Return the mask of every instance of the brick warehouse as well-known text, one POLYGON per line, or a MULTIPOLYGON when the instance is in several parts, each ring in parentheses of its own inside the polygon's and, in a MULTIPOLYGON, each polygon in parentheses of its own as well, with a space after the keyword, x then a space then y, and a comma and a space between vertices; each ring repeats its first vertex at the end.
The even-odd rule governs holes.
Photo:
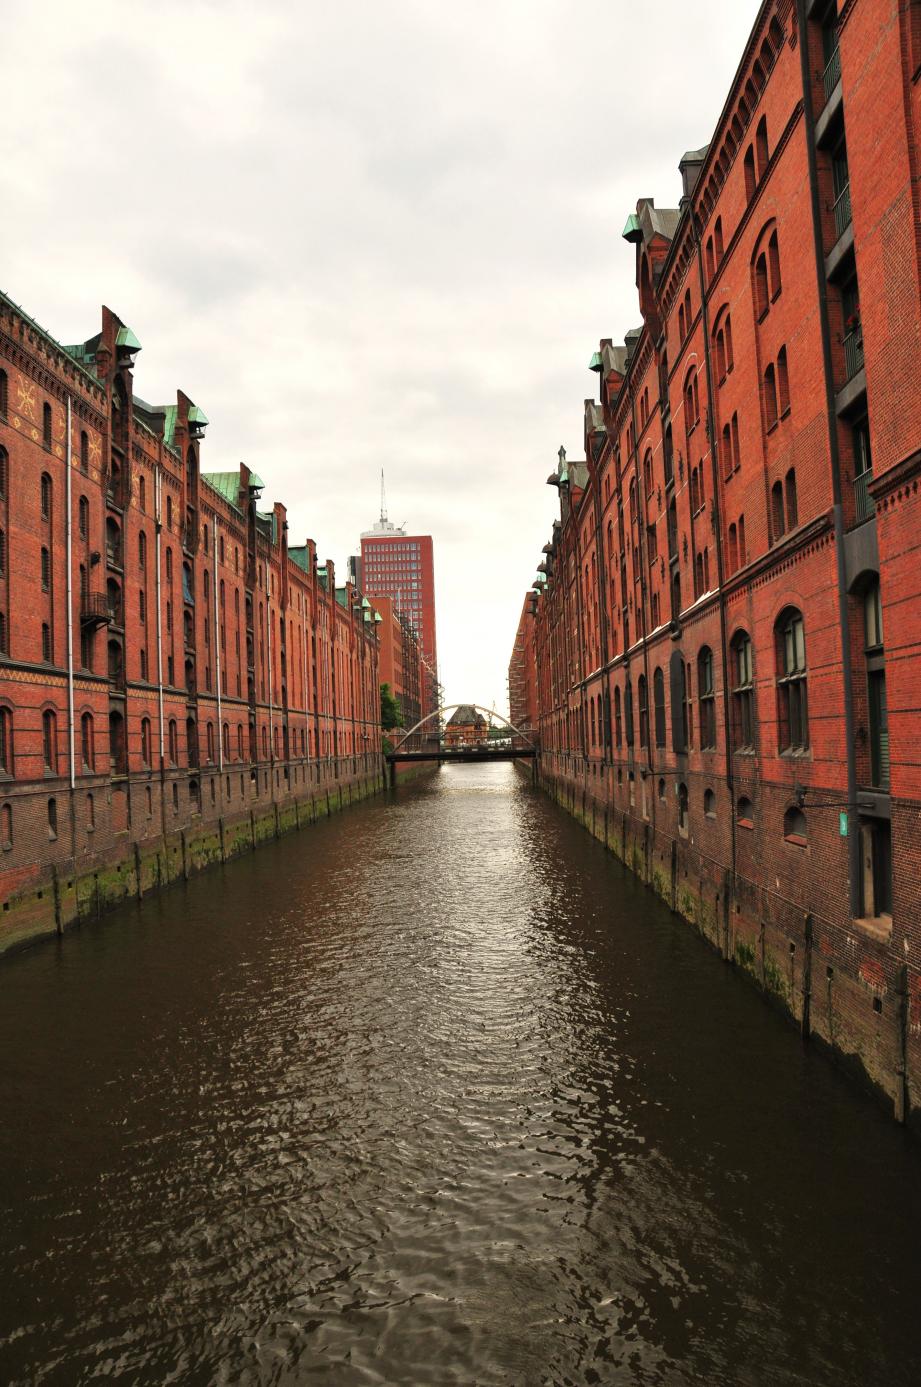
POLYGON ((4 296, 0 296, 0 899, 0 951, 236 852, 381 785, 377 639, 373 614, 352 584, 337 589, 333 564, 318 565, 314 543, 290 547, 284 505, 259 509, 262 481, 242 463, 235 471, 207 473, 199 469, 206 415, 179 390, 174 404, 155 408, 134 395, 134 364, 140 343, 116 315, 103 308, 101 332, 80 346, 62 347, 4 296))
POLYGON ((921 4, 898 0, 764 0, 711 142, 680 160, 683 196, 673 211, 641 198, 623 233, 635 247, 641 325, 618 346, 604 339, 591 362, 600 393, 584 405, 584 459, 560 461, 549 481, 559 489, 560 510, 521 618, 510 669, 513 689, 535 682, 544 784, 662 896, 891 1104, 897 1116, 921 1126, 921 723, 915 691, 921 686, 921 302, 919 296, 921 101, 921 4))

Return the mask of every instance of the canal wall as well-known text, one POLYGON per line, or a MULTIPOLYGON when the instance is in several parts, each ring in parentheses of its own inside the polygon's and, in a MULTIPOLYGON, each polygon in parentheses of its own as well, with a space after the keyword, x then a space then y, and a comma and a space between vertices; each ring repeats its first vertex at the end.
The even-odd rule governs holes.
MULTIPOLYGON (((80 922, 223 863, 382 791, 385 787, 383 761, 370 755, 305 766, 300 781, 291 785, 281 773, 245 785, 244 805, 234 809, 229 806, 221 776, 205 778, 211 782, 204 794, 199 780, 190 781, 195 793, 174 798, 166 785, 158 788, 159 813, 145 814, 146 798, 139 798, 137 815, 130 815, 123 831, 107 831, 98 842, 71 855, 32 863, 24 870, 0 874, 0 956, 60 934, 80 922)), ((66 833, 66 820, 59 827, 66 833)))
POLYGON ((757 988, 771 1005, 782 1011, 801 1032, 878 1099, 891 1114, 921 1138, 921 982, 891 950, 888 937, 841 924, 753 881, 738 865, 735 871, 706 854, 690 835, 675 838, 635 812, 609 804, 578 776, 555 773, 542 764, 537 777, 541 787, 757 988))

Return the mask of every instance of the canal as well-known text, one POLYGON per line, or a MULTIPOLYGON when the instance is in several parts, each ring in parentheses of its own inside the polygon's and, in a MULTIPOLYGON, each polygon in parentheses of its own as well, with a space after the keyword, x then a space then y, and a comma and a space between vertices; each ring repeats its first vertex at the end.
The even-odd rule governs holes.
POLYGON ((921 1303, 921 1160, 900 1129, 855 1091, 726 965, 509 764, 443 769, 228 866, 9 961, 0 968, 0 1381, 4 1384, 272 1384, 571 1387, 600 1384, 898 1387, 919 1382, 917 1309, 921 1303))

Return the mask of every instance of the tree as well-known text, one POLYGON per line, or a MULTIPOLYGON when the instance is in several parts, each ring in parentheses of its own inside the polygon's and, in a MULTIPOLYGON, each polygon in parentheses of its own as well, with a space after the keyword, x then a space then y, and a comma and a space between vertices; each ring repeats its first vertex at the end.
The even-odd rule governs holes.
POLYGON ((403 719, 398 700, 394 696, 389 684, 385 682, 380 687, 380 709, 381 725, 384 730, 403 727, 403 719))

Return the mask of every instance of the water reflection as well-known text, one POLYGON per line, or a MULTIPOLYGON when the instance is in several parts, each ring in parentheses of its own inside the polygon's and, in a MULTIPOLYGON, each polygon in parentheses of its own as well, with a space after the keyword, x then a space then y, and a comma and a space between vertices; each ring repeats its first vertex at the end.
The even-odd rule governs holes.
POLYGON ((0 972, 0 1286, 0 1380, 69 1385, 102 1377, 133 1383, 514 1384, 897 1384, 915 1381, 912 1309, 921 1291, 919 1161, 895 1128, 860 1099, 692 935, 509 766, 448 767, 424 783, 359 808, 51 947, 18 958, 0 972))

